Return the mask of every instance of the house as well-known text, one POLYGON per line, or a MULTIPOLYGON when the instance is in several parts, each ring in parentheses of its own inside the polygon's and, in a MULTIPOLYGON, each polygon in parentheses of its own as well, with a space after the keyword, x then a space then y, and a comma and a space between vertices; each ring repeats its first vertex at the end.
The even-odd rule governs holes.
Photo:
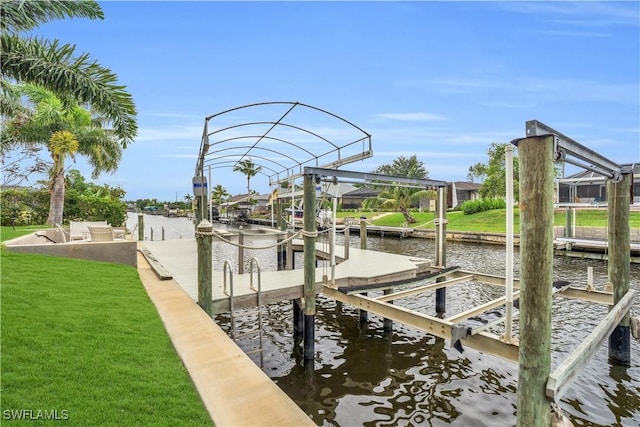
POLYGON ((481 184, 470 182, 457 181, 448 183, 447 194, 447 204, 448 208, 455 208, 459 206, 464 202, 468 200, 474 200, 479 199, 479 192, 481 184))
MULTIPOLYGON (((607 183, 607 178, 592 171, 585 170, 560 179, 557 182, 556 191, 557 189, 556 200, 559 203, 582 203, 593 204, 606 203, 607 199, 606 189, 607 183)), ((640 203, 640 164, 636 163, 634 164, 628 163, 620 165, 623 167, 631 167, 633 179, 633 203, 640 203)))
MULTIPOLYGON (((344 183, 333 183, 329 184, 324 183, 316 185, 316 201, 324 199, 328 201, 335 197, 340 200, 344 194, 348 193, 355 189, 356 187, 350 184, 344 183)), ((277 194, 277 198, 286 201, 290 201, 292 197, 297 201, 301 200, 304 194, 303 190, 297 185, 295 189, 292 193, 290 190, 283 188, 278 190, 277 194)))
POLYGON ((370 198, 375 197, 379 194, 379 191, 368 187, 361 187, 345 193, 341 196, 342 209, 360 209, 363 201, 370 198))

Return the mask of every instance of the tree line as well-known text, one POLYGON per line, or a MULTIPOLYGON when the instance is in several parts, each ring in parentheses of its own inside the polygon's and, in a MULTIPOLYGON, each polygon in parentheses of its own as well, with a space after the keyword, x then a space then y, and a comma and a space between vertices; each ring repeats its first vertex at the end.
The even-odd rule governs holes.
MULTIPOLYGON (((0 131, 0 157, 3 169, 3 184, 21 184, 34 173, 48 172, 47 192, 49 201, 46 224, 62 224, 64 217, 74 217, 73 213, 64 214, 65 204, 70 198, 65 194, 68 169, 67 162, 77 155, 85 156, 92 168, 92 177, 96 178, 102 173, 111 173, 117 170, 123 151, 137 135, 136 109, 132 97, 118 81, 116 74, 85 53, 77 54, 74 45, 21 35, 53 19, 75 18, 104 19, 102 9, 96 1, 0 1, 0 112, 2 116, 2 127, 0 131)), ((101 220, 112 213, 104 211, 101 220)), ((106 192, 117 193, 123 191, 111 189, 106 192)), ((3 191, 3 200, 10 193, 3 191)))

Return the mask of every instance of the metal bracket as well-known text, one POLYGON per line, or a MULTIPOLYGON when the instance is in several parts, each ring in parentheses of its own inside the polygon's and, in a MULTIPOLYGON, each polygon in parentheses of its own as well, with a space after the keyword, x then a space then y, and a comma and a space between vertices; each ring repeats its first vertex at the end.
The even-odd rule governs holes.
POLYGON ((622 179, 622 167, 616 163, 588 148, 548 126, 536 120, 531 120, 526 122, 526 137, 554 135, 554 161, 563 161, 607 177, 614 182, 620 182, 622 179), (574 160, 573 158, 579 159, 580 161, 574 160), (586 164, 581 162, 587 162, 586 164))

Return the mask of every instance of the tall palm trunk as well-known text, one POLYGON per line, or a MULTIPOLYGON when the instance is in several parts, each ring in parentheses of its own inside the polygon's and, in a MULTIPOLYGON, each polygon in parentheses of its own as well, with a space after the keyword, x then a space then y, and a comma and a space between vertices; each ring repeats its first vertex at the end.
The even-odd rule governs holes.
POLYGON ((63 218, 65 188, 64 169, 60 167, 51 178, 50 193, 50 208, 47 223, 53 225, 58 224, 62 224, 63 218))

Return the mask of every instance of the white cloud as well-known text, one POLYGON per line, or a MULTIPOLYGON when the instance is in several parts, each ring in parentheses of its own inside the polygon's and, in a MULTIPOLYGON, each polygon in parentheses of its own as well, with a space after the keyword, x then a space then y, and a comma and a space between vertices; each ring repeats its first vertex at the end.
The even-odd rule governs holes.
POLYGON ((538 14, 547 17, 549 21, 565 25, 595 26, 612 25, 631 25, 636 26, 640 25, 639 12, 637 2, 602 2, 598 1, 562 2, 502 2, 495 4, 499 7, 518 13, 538 14))

